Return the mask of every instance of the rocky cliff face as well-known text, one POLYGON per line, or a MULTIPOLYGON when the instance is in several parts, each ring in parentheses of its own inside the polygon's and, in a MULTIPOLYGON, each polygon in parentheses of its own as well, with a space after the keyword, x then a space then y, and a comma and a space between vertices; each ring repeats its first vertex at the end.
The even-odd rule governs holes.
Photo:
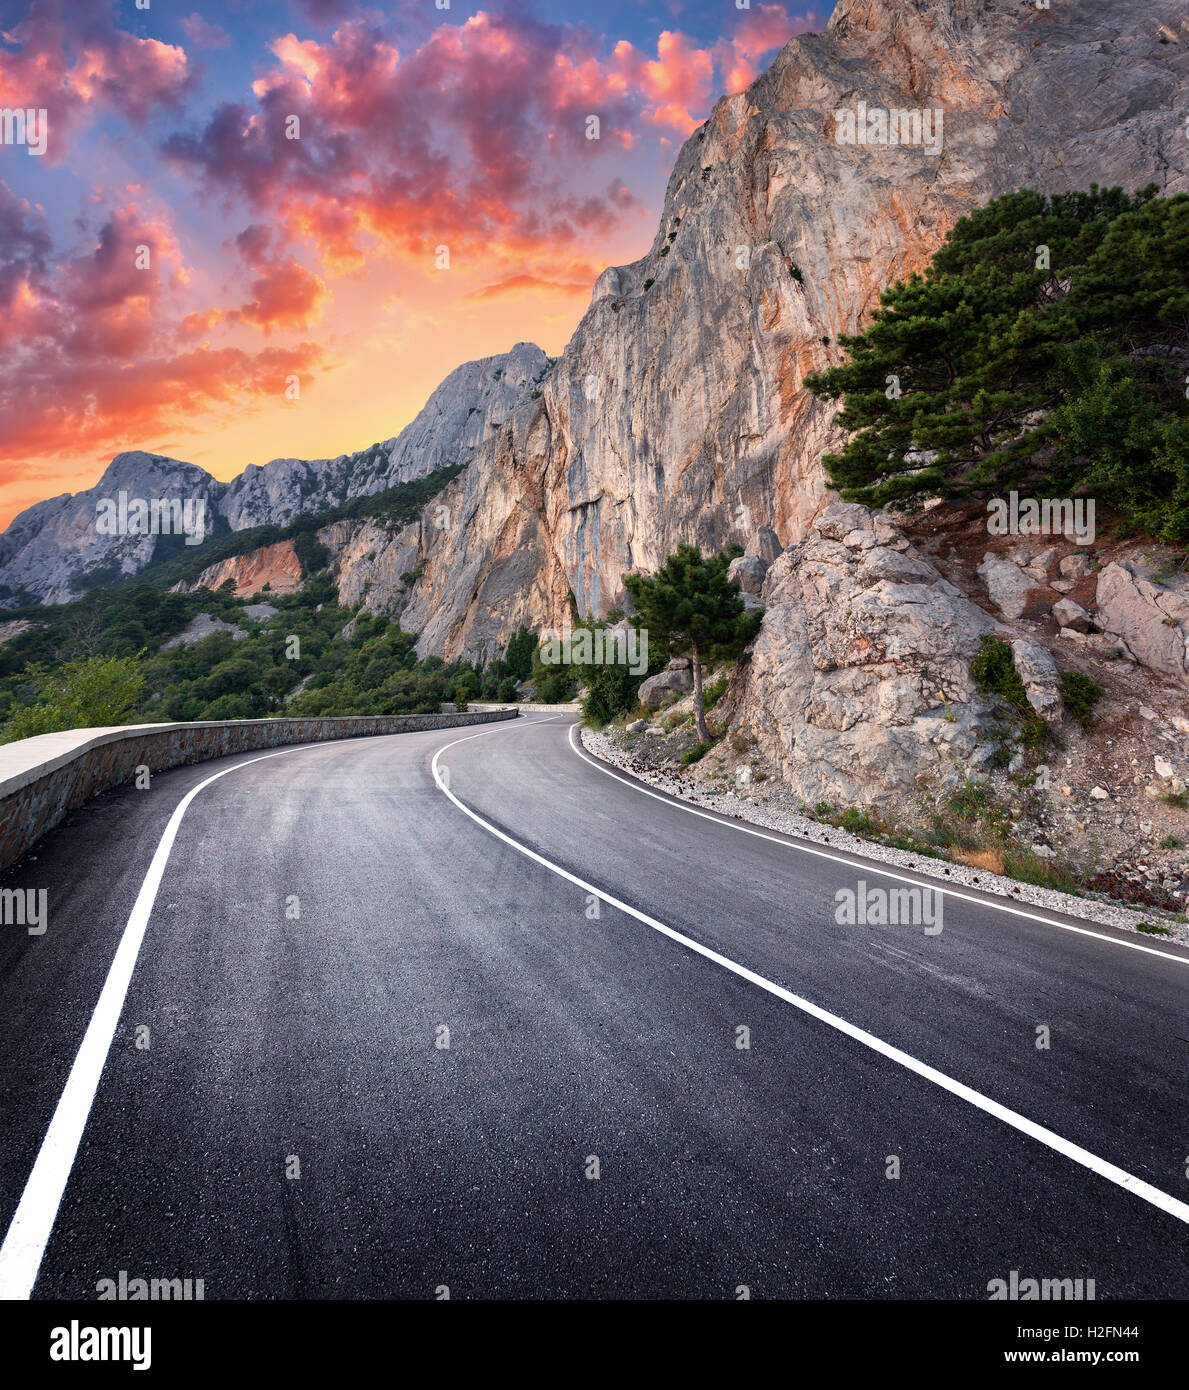
POLYGON ((180 583, 172 587, 175 592, 190 592, 200 588, 217 591, 230 579, 234 584, 234 595, 238 598, 249 597, 262 591, 266 584, 272 594, 294 594, 303 583, 302 568, 293 541, 282 541, 272 545, 262 547, 246 554, 232 557, 209 566, 191 584, 180 583))
POLYGON ((540 389, 479 447, 473 468, 444 494, 453 525, 429 536, 411 611, 422 628, 422 650, 476 656, 492 651, 518 621, 553 627, 567 616, 570 594, 583 613, 622 603, 624 572, 654 567, 682 540, 715 547, 771 525, 785 544, 803 539, 828 496, 819 457, 838 441, 829 410, 805 391, 804 375, 841 359, 837 336, 860 329, 887 284, 924 266, 955 220, 992 197, 1027 185, 1045 191, 1156 181, 1169 193, 1189 187, 1189 144, 1177 122, 1189 75, 1189 24, 1175 0, 1146 0, 1124 7, 1098 0, 1040 10, 1016 0, 840 0, 826 33, 793 39, 749 90, 723 100, 678 155, 653 246, 639 262, 603 272, 575 335, 540 389), (921 112, 934 146, 838 143, 846 113, 921 112))
POLYGON ((735 695, 736 722, 752 729, 772 764, 805 801, 895 806, 920 777, 939 772, 954 781, 984 736, 987 710, 974 688, 969 668, 985 633, 1011 638, 918 552, 893 522, 862 507, 837 503, 823 510, 807 539, 786 550, 771 566, 764 584, 765 618, 735 695))
MULTIPOLYGON (((682 540, 713 548, 770 526, 787 546, 805 539, 829 498, 819 458, 840 440, 829 409, 805 391, 805 374, 842 359, 838 336, 861 328, 886 284, 924 266, 956 218, 992 197, 1027 185, 1044 191, 1156 181, 1169 193, 1189 187, 1189 146, 1180 124, 1189 70, 1189 27, 1179 0, 1081 0, 1044 9, 1015 0, 839 0, 826 33, 795 38, 748 90, 722 100, 677 156, 653 245, 637 263, 604 271, 566 352, 553 364, 529 344, 454 372, 403 434, 358 456, 310 464, 282 459, 221 486, 196 470, 183 476, 234 528, 289 517, 469 457, 471 466, 441 494, 419 523, 394 536, 368 522, 341 526, 332 537, 343 598, 396 614, 421 633, 421 651, 480 658, 499 650, 518 622, 541 628, 622 602, 624 572, 654 567, 682 540), (892 113, 903 141, 880 143, 877 113, 892 113), (847 143, 848 121, 869 134, 847 143)), ((0 542, 0 582, 59 599, 93 555, 137 569, 149 545, 133 537, 114 552, 93 544, 94 495, 45 502, 19 518, 0 542)))
POLYGON ((139 451, 117 455, 94 488, 77 494, 64 494, 37 504, 17 516, 0 538, 0 590, 8 590, 10 598, 24 594, 48 603, 64 603, 77 596, 74 585, 83 575, 101 567, 111 577, 135 574, 151 561, 159 536, 135 533, 109 535, 100 530, 98 520, 101 503, 118 500, 122 492, 129 499, 177 499, 202 504, 205 525, 212 525, 220 486, 209 474, 193 465, 139 451))
POLYGON ((202 503, 205 534, 269 524, 285 525, 299 515, 327 509, 456 464, 469 462, 482 444, 501 428, 517 404, 529 398, 551 363, 537 346, 521 342, 508 353, 461 365, 441 383, 417 417, 397 436, 357 453, 315 461, 281 459, 250 468, 227 484, 194 465, 137 450, 116 457, 93 489, 46 500, 18 515, 0 538, 0 594, 7 590, 9 603, 23 594, 47 603, 63 603, 78 595, 83 577, 100 569, 105 577, 135 574, 151 561, 157 548, 158 534, 106 534, 96 523, 102 504, 123 494, 129 499, 161 499, 202 503))

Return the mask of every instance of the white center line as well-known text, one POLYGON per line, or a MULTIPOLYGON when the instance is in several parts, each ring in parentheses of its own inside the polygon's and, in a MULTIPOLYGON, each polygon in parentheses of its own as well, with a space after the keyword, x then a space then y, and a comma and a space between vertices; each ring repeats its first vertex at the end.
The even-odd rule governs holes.
POLYGON ((468 807, 450 789, 438 769, 438 758, 449 749, 478 735, 450 742, 435 753, 430 764, 434 780, 447 798, 468 817, 511 848, 555 874, 693 952, 754 985, 941 1088, 1183 1222, 1189 1224, 1189 1205, 1175 1198, 1039 1124, 993 1100, 853 1024, 799 996, 596 887, 515 840, 468 807))
POLYGON ((1023 918, 1188 966, 1189 957, 1136 942, 1124 940, 984 896, 962 891, 926 874, 914 878, 873 860, 854 858, 838 852, 783 838, 693 807, 678 799, 662 795, 645 787, 636 779, 620 775, 586 753, 574 740, 578 724, 570 725, 569 741, 574 753, 597 770, 640 793, 705 820, 808 855, 825 859, 915 886, 932 888, 935 892, 999 912, 1023 918))

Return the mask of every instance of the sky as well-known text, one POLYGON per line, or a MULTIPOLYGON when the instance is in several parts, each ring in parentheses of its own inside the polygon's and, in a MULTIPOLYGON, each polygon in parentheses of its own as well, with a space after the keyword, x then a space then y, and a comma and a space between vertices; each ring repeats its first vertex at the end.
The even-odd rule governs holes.
POLYGON ((329 458, 396 435, 453 367, 529 340, 557 356, 578 324, 599 271, 640 257, 650 245, 677 150, 722 94, 742 90, 793 34, 822 29, 832 5, 731 0, 517 0, 479 5, 460 0, 408 0, 375 6, 346 0, 0 0, 0 106, 47 113, 24 132, 0 125, 0 528, 35 500, 94 485, 114 453, 139 448, 198 464, 222 480, 276 457, 329 458))

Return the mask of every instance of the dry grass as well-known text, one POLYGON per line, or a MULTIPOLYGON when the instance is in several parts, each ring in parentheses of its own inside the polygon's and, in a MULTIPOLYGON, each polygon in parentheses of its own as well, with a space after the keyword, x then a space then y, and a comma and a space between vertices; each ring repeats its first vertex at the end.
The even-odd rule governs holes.
POLYGON ((997 875, 1004 875, 1005 865, 1002 855, 994 847, 975 850, 954 849, 952 855, 953 861, 997 875))

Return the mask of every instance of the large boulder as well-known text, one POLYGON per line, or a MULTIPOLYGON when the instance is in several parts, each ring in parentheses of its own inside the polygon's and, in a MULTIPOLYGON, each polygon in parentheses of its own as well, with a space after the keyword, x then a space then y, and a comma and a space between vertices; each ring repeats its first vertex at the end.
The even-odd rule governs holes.
POLYGON ((1089 632, 1091 625, 1090 615, 1077 603, 1069 599, 1062 599, 1053 605, 1052 612, 1054 618, 1062 629, 1070 629, 1082 633, 1089 632))
POLYGON ((1029 594, 1036 586, 1036 580, 1028 575, 1014 562, 989 552, 976 570, 985 584, 989 598, 1005 619, 1012 620, 1019 618, 1024 612, 1029 594))
POLYGON ((1117 637, 1138 662, 1189 685, 1189 588, 1168 588, 1144 579, 1127 563, 1110 563, 1099 574, 1096 596, 1098 626, 1105 632, 1117 637))
POLYGON ((790 547, 771 566, 765 588, 766 614, 749 659, 740 669, 735 721, 755 733, 763 753, 805 802, 827 801, 837 805, 881 805, 902 814, 911 804, 921 776, 937 776, 941 785, 958 785, 991 732, 991 712, 975 688, 969 669, 983 636, 997 629, 993 620, 952 585, 886 521, 855 505, 838 505, 823 512, 806 540, 790 547), (877 524, 890 543, 876 541, 877 524))
POLYGON ((1076 581, 1090 576, 1093 572, 1093 565, 1089 556, 1080 552, 1063 557, 1059 563, 1059 572, 1065 579, 1076 581))
POLYGON ((667 669, 643 681, 639 687, 638 696, 641 703, 651 708, 658 708, 669 699, 679 697, 689 692, 693 687, 692 671, 688 667, 676 670, 667 669))
POLYGON ((757 556, 743 555, 732 560, 727 571, 728 578, 738 584, 743 592, 757 596, 761 594, 764 580, 768 570, 768 564, 757 556))
POLYGON ((853 532, 873 532, 874 528, 871 511, 859 504, 836 502, 826 507, 814 522, 812 530, 825 539, 842 541, 853 532))

